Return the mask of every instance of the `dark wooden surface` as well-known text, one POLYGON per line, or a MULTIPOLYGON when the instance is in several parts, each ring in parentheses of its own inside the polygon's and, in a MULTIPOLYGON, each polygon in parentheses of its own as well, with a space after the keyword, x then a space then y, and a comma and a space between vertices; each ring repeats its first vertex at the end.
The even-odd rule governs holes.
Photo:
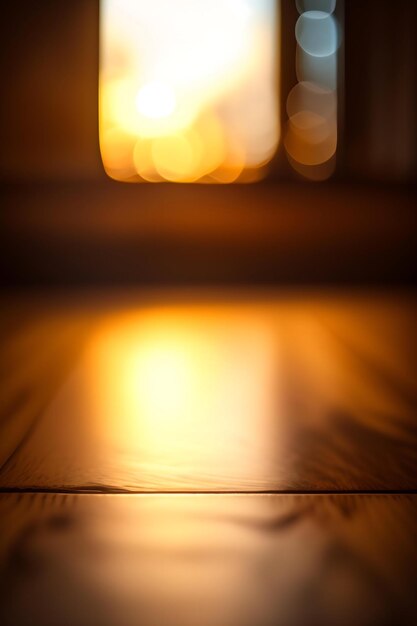
POLYGON ((92 293, 85 295, 10 298, 3 306, 2 397, 0 420, 1 461, 0 484, 1 489, 107 491, 400 491, 417 489, 416 357, 415 332, 416 299, 411 293, 358 293, 209 292, 158 291, 92 293))
POLYGON ((416 533, 417 496, 349 495, 276 495, 272 496, 204 495, 128 495, 2 494, 0 498, 0 620, 4 626, 42 625, 101 626, 350 626, 399 626, 416 624, 417 606, 415 599, 416 533))
POLYGON ((416 623, 415 576, 417 561, 416 347, 414 333, 417 299, 409 292, 180 291, 154 290, 12 295, 3 298, 1 310, 0 501, 0 624, 7 626, 298 626, 410 626, 416 623), (297 491, 293 494, 252 492, 297 491))

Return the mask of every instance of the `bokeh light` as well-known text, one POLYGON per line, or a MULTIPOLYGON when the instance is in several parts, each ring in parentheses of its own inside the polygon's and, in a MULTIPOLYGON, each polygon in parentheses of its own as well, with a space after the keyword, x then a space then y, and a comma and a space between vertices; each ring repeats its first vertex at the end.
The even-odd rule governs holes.
POLYGON ((338 77, 337 72, 338 62, 337 55, 340 42, 339 25, 335 16, 336 0, 297 0, 296 5, 300 15, 295 26, 295 35, 297 43, 296 54, 296 74, 298 82, 288 94, 286 106, 288 118, 284 140, 284 144, 289 163, 295 171, 305 178, 318 181, 328 179, 334 171, 336 163, 338 136, 338 115, 337 96, 338 77))
POLYGON ((300 16, 297 21, 295 32, 298 45, 305 52, 315 57, 327 57, 334 54, 337 48, 337 27, 333 16, 321 11, 307 11, 300 16))
POLYGON ((279 139, 277 2, 272 0, 135 0, 101 0, 100 107, 100 147, 105 170, 112 178, 123 181, 222 182, 258 179, 276 151, 279 139))

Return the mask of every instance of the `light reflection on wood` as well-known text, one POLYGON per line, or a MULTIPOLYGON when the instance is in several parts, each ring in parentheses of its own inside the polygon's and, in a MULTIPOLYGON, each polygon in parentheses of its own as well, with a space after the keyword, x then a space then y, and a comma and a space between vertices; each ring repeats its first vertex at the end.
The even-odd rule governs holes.
POLYGON ((118 625, 215 626, 276 625, 330 626, 337 625, 379 626, 383 624, 413 624, 417 618, 414 585, 417 497, 413 496, 223 495, 117 496, 38 494, 3 494, 0 498, 0 617, 3 623, 19 626, 25 624, 118 625))
MULTIPOLYGON (((8 330, 8 350, 2 360, 3 369, 14 362, 15 376, 27 384, 30 401, 41 391, 44 398, 36 428, 18 448, 18 436, 9 434, 6 394, 0 426, 7 451, 17 448, 0 472, 0 488, 158 491, 197 490, 404 490, 417 488, 417 432, 415 416, 416 389, 412 374, 415 370, 414 327, 415 299, 405 296, 316 295, 236 294, 234 298, 212 293, 186 295, 167 291, 158 295, 142 293, 136 299, 110 295, 98 302, 73 296, 49 310, 43 306, 48 332, 40 333, 37 348, 20 341, 18 331, 8 330), (46 366, 23 375, 36 350, 40 357, 51 354, 46 366), (55 377, 60 361, 73 364, 59 386, 55 377)), ((31 423, 29 411, 19 432, 31 423)), ((36 325, 28 324, 36 336, 36 325)), ((26 304, 30 320, 30 302, 26 304)))

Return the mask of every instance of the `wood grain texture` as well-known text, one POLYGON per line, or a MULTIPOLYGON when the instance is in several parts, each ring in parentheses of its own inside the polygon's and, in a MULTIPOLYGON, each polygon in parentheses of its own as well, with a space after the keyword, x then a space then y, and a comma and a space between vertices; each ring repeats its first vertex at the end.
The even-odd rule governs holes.
POLYGON ((372 495, 298 496, 116 495, 2 494, 0 498, 0 619, 7 626, 72 624, 78 625, 127 626, 132 624, 178 626, 336 626, 413 625, 417 618, 415 588, 417 497, 372 495))
POLYGON ((180 292, 162 290, 133 293, 112 292, 44 299, 41 306, 26 298, 8 305, 25 323, 4 325, 7 348, 2 355, 2 368, 6 374, 2 388, 1 438, 4 462, 0 474, 1 490, 134 491, 400 491, 417 489, 417 462, 415 298, 409 294, 260 293, 180 292))
POLYGON ((41 299, 31 297, 29 307, 27 298, 15 298, 11 301, 3 298, 1 303, 0 330, 1 353, 0 366, 1 391, 0 398, 0 469, 8 464, 18 449, 30 434, 55 391, 78 356, 88 328, 88 316, 78 315, 72 321, 63 313, 62 306, 44 306, 41 299))

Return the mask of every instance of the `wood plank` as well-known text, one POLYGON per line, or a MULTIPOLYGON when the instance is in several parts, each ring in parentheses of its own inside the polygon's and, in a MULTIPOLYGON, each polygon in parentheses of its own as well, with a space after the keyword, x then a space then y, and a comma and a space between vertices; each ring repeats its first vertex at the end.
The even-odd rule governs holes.
POLYGON ((0 498, 0 620, 9 626, 52 626, 57 624, 119 626, 163 624, 167 626, 238 626, 253 624, 260 626, 280 625, 327 626, 341 625, 378 626, 382 624, 411 625, 417 621, 415 586, 417 497, 372 495, 298 496, 122 495, 2 494, 0 498))

